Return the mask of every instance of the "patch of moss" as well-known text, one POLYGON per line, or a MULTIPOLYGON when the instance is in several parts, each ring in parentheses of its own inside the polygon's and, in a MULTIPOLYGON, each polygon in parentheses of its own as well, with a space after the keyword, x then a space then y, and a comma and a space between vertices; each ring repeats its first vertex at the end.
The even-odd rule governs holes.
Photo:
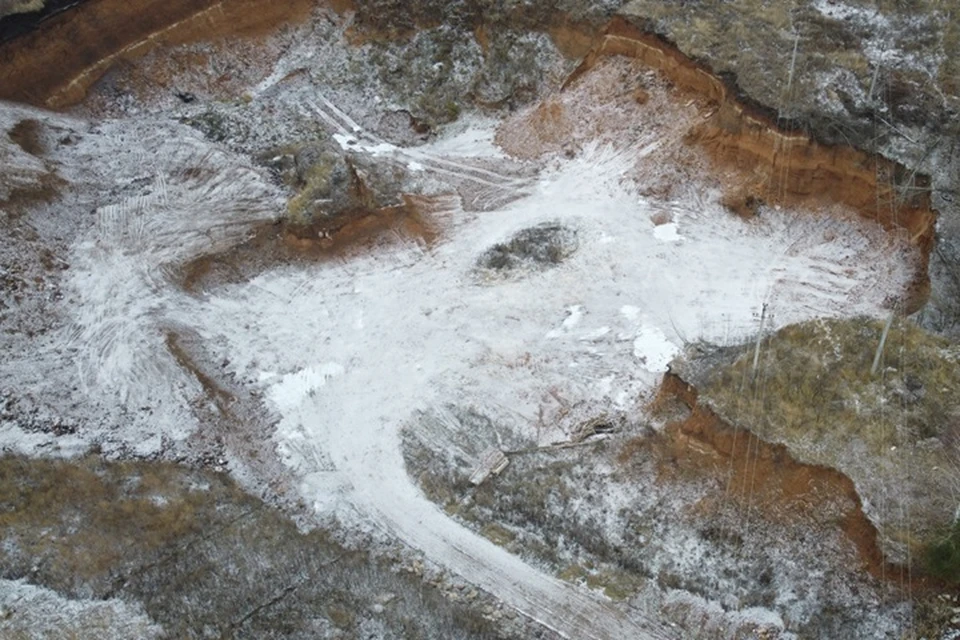
POLYGON ((602 590, 607 597, 620 601, 628 599, 638 592, 643 585, 644 579, 639 575, 613 568, 595 568, 578 564, 572 564, 560 571, 558 577, 563 580, 576 583, 582 582, 592 589, 602 590))
POLYGON ((955 523, 949 532, 941 539, 931 543, 924 549, 924 557, 925 567, 929 574, 948 582, 955 584, 960 584, 960 523, 955 523))
POLYGON ((336 627, 342 630, 349 630, 354 626, 356 618, 353 612, 346 608, 337 604, 332 604, 326 608, 327 614, 336 627))
POLYGON ((289 200, 287 207, 289 220, 295 224, 308 224, 312 222, 315 214, 317 200, 329 194, 331 178, 335 167, 335 161, 325 156, 321 156, 305 173, 303 186, 296 195, 289 200))
POLYGON ((445 108, 446 116, 449 122, 455 121, 460 117, 461 109, 458 103, 450 99, 446 104, 445 108))

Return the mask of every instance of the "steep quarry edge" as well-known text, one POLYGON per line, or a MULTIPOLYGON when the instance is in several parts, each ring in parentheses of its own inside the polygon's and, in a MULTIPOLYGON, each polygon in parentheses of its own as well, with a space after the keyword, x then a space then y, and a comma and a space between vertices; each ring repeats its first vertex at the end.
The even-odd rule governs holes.
MULTIPOLYGON (((688 142, 705 150, 721 170, 731 173, 723 200, 732 211, 745 216, 753 215, 760 204, 775 206, 842 204, 891 231, 905 233, 921 255, 913 284, 900 302, 899 311, 910 314, 924 307, 930 290, 928 262, 935 243, 936 214, 930 202, 930 178, 890 160, 849 146, 825 146, 801 131, 793 131, 766 106, 749 103, 731 78, 721 78, 704 63, 691 59, 664 38, 643 30, 624 17, 616 17, 602 27, 572 22, 567 15, 557 14, 551 24, 542 25, 562 52, 581 62, 565 83, 572 82, 606 56, 624 55, 644 62, 693 98, 708 103, 707 118, 689 134, 688 142)), ((34 32, 0 45, 0 98, 62 109, 82 101, 91 85, 113 66, 136 58, 157 47, 229 37, 254 38, 270 35, 283 25, 306 22, 315 4, 307 0, 265 6, 252 0, 188 1, 118 3, 114 0, 92 0, 41 24, 34 32)), ((362 23, 352 28, 352 41, 398 36, 366 30, 362 23)), ((332 2, 330 8, 342 12, 354 9, 348 2, 332 2)), ((472 35, 483 45, 485 25, 478 25, 472 35)))
POLYGON ((63 109, 81 102, 92 85, 113 66, 135 59, 158 47, 233 37, 254 38, 269 35, 285 24, 302 23, 308 19, 315 5, 312 0, 264 3, 251 0, 142 0, 127 2, 112 0, 87 0, 78 6, 54 16, 38 25, 34 31, 0 44, 0 98, 53 109, 63 109))
MULTIPOLYGON (((935 579, 918 573, 909 567, 893 564, 886 560, 882 551, 877 529, 864 512, 861 498, 853 482, 848 476, 834 468, 800 462, 792 456, 785 445, 767 442, 742 426, 728 423, 707 404, 700 402, 698 389, 671 369, 664 374, 654 405, 662 406, 672 401, 677 402, 690 412, 683 419, 668 423, 666 429, 673 440, 694 451, 706 449, 730 461, 731 471, 746 473, 751 462, 754 466, 752 472, 755 477, 759 466, 766 467, 765 473, 785 478, 792 476, 816 479, 834 494, 844 496, 854 505, 837 524, 857 549, 864 569, 876 578, 918 590, 935 590, 948 588, 935 579)), ((742 500, 745 496, 736 494, 743 491, 737 487, 735 482, 727 490, 742 500)))
POLYGON ((919 250, 920 260, 914 282, 902 301, 901 311, 910 315, 925 304, 930 287, 927 267, 935 242, 936 213, 932 207, 929 194, 929 178, 876 154, 869 154, 853 147, 825 146, 802 132, 788 130, 774 119, 765 108, 742 100, 733 82, 719 77, 703 64, 689 58, 670 43, 618 17, 608 25, 566 83, 572 82, 606 56, 622 55, 637 59, 657 70, 678 88, 688 91, 696 98, 709 101, 712 113, 690 134, 688 142, 704 149, 717 165, 735 171, 741 180, 725 194, 725 204, 740 215, 752 215, 757 204, 783 206, 838 203, 849 207, 862 217, 880 223, 886 230, 906 232, 912 246, 919 250))

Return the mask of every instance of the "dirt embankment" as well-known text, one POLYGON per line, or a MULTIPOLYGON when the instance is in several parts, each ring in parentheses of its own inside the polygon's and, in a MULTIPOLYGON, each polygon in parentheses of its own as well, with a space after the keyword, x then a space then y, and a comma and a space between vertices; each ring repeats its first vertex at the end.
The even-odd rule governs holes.
POLYGON ((802 463, 792 457, 785 446, 768 443, 747 430, 725 422, 707 406, 699 403, 697 390, 675 373, 667 372, 655 403, 659 409, 674 403, 686 409, 686 417, 668 424, 672 464, 677 467, 694 469, 724 467, 729 477, 725 499, 734 501, 748 518, 761 516, 770 519, 802 517, 806 514, 836 512, 836 523, 856 547, 864 568, 874 577, 917 590, 941 587, 928 577, 916 575, 908 568, 886 562, 880 547, 877 530, 863 512, 861 500, 852 481, 844 474, 832 468, 802 463))
MULTIPOLYGON (((623 55, 638 59, 660 72, 679 89, 708 105, 704 122, 689 133, 688 142, 705 150, 727 176, 726 204, 741 215, 753 215, 761 205, 842 204, 891 230, 902 230, 919 250, 923 259, 914 284, 902 306, 907 313, 920 309, 930 291, 926 265, 933 246, 936 215, 929 200, 929 180, 892 161, 850 147, 821 145, 803 132, 791 131, 765 108, 745 102, 734 85, 659 37, 647 33, 623 18, 615 18, 604 27, 557 12, 547 16, 520 16, 519 23, 546 30, 564 55, 583 60, 568 83, 606 56, 623 55)), ((48 20, 34 32, 0 46, 0 98, 59 108, 81 101, 92 84, 112 67, 163 46, 234 36, 256 38, 275 32, 281 25, 305 21, 315 5, 309 0, 267 4, 252 0, 144 0, 122 3, 112 0, 90 0, 79 7, 48 20)), ((329 5, 336 11, 357 11, 356 40, 402 36, 402 32, 386 31, 367 4, 336 0, 329 5)), ((477 14, 473 32, 481 46, 487 37, 485 21, 498 18, 477 14)), ((414 30, 426 17, 408 24, 414 30)))
POLYGON ((308 18, 314 6, 313 0, 293 0, 286 2, 260 2, 252 0, 89 0, 80 6, 49 19, 32 32, 0 45, 0 98, 52 108, 63 108, 81 101, 90 87, 112 66, 141 56, 158 46, 215 40, 225 36, 259 37, 271 34, 283 24, 302 22, 308 18))
POLYGON ((928 178, 887 159, 851 147, 822 145, 802 132, 789 130, 760 106, 749 104, 738 96, 736 88, 659 37, 642 31, 625 20, 617 17, 595 40, 591 49, 567 83, 577 78, 606 56, 622 55, 638 59, 661 73, 679 89, 690 92, 692 98, 708 101, 711 107, 703 123, 689 133, 688 141, 705 149, 718 165, 731 174, 725 200, 730 208, 743 215, 753 215, 759 205, 842 204, 854 209, 860 216, 877 222, 889 230, 902 230, 920 251, 922 264, 914 284, 904 303, 904 310, 909 314, 923 306, 929 289, 927 263, 934 244, 936 215, 930 204, 928 178))
POLYGON ((395 243, 415 243, 430 247, 438 238, 442 230, 433 215, 443 206, 443 200, 404 195, 404 204, 376 209, 353 209, 331 218, 321 218, 307 225, 284 221, 264 223, 255 229, 247 241, 220 252, 201 255, 182 266, 179 272, 179 282, 188 292, 196 292, 212 286, 245 281, 273 266, 294 261, 322 262, 347 259, 395 243))

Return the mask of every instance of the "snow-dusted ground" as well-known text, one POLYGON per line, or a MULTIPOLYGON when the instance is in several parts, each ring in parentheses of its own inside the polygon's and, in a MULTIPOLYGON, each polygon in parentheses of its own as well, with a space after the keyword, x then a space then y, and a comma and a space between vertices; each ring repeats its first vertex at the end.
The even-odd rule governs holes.
POLYGON ((139 606, 115 599, 103 600, 70 600, 62 597, 53 591, 31 585, 23 581, 0 580, 0 637, 28 640, 39 640, 48 638, 89 637, 134 638, 145 640, 164 637, 162 629, 152 622, 139 606))
POLYGON ((61 204, 37 207, 25 220, 44 239, 58 238, 69 244, 61 258, 70 266, 61 276, 62 318, 55 328, 18 345, 14 343, 0 365, 0 385, 21 398, 21 412, 77 421, 76 433, 55 438, 43 433, 26 433, 18 420, 0 422, 0 442, 7 450, 80 453, 93 442, 145 456, 158 453, 166 442, 184 441, 197 426, 191 403, 204 393, 194 375, 181 369, 165 344, 165 330, 171 327, 167 308, 181 306, 171 270, 198 253, 232 245, 243 238, 250 226, 278 216, 283 202, 278 190, 247 160, 211 145, 188 127, 150 118, 139 121, 109 121, 98 125, 12 106, 3 119, 35 118, 56 135, 71 135, 74 141, 51 152, 45 164, 70 184, 70 193, 61 204))
MULTIPOLYGON (((634 164, 630 152, 597 144, 575 158, 552 161, 531 193, 500 210, 468 214, 456 206, 439 214, 445 229, 441 243, 431 248, 409 245, 342 263, 278 268, 247 283, 215 290, 199 304, 186 306, 177 321, 193 326, 230 361, 230 370, 247 384, 263 387, 281 418, 275 438, 289 465, 302 479, 302 494, 320 510, 349 507, 362 519, 420 549, 426 557, 458 573, 568 637, 625 637, 625 620, 610 607, 530 568, 498 547, 458 525, 420 494, 406 474, 399 446, 399 429, 420 410, 452 404, 476 407, 503 420, 523 436, 547 442, 564 438, 564 431, 606 409, 637 416, 669 360, 687 340, 739 341, 757 329, 761 305, 767 304, 772 326, 819 316, 881 312, 883 301, 906 285, 911 272, 901 253, 891 250, 880 231, 802 213, 769 212, 750 224, 731 216, 708 197, 670 203, 674 226, 656 226, 649 220, 656 207, 634 194, 624 176, 634 164), (485 279, 474 266, 482 251, 516 232, 544 222, 557 222, 578 229, 579 250, 559 267, 504 280, 485 279), (559 420, 558 396, 574 409, 559 420), (536 428, 542 414, 548 429, 536 428)), ((450 140, 441 140, 439 148, 456 155, 450 140)))
MULTIPOLYGON (((101 417, 133 451, 146 455, 161 450, 163 438, 184 439, 198 426, 193 412, 203 389, 166 348, 165 331, 172 327, 202 336, 210 357, 241 386, 264 395, 278 420, 274 441, 304 497, 318 512, 395 537, 570 639, 667 636, 657 624, 624 614, 602 598, 542 573, 450 519, 420 493, 406 473, 399 446, 400 431, 418 412, 452 404, 477 407, 527 440, 558 441, 582 422, 607 411, 637 419, 666 365, 687 341, 739 342, 757 330, 763 304, 769 329, 816 317, 884 313, 884 302, 899 295, 913 274, 909 253, 875 227, 814 212, 766 210, 753 222, 733 217, 717 203, 720 195, 699 184, 682 185, 667 203, 641 198, 631 177, 645 148, 597 139, 569 156, 551 156, 528 165, 524 176, 489 168, 500 153, 492 143, 494 120, 478 121, 418 149, 398 148, 366 133, 341 109, 319 97, 310 108, 340 142, 423 174, 423 184, 482 184, 485 206, 469 207, 448 196, 430 213, 443 233, 431 247, 408 242, 349 260, 279 266, 241 284, 225 285, 192 297, 177 288, 170 269, 197 254, 239 239, 252 224, 280 214, 278 192, 247 162, 180 126, 159 120, 117 121, 89 128, 73 147, 59 151, 60 170, 73 182, 93 185, 97 206, 72 243, 63 309, 68 322, 0 363, 1 379, 34 395, 90 404, 79 412, 101 417), (577 230, 578 250, 554 268, 496 278, 476 267, 478 256, 517 232, 546 222, 577 230)), ((24 433, 17 423, 1 424, 0 441, 25 451, 52 437, 24 433)), ((98 438, 95 425, 73 437, 77 447, 98 438)), ((63 122, 63 127, 85 128, 82 122, 63 122)))

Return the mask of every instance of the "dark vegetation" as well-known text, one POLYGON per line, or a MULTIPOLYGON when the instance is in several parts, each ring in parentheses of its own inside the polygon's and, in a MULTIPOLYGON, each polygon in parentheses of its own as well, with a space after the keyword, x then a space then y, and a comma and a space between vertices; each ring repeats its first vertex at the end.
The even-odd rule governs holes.
POLYGON ((46 0, 41 10, 32 12, 11 14, 0 17, 0 44, 32 31, 45 21, 82 3, 85 0, 46 0))
POLYGON ((496 244, 483 253, 477 262, 481 268, 504 273, 508 273, 524 268, 549 268, 557 265, 575 252, 578 245, 576 231, 558 224, 546 224, 522 230, 505 242, 496 244))
POLYGON ((926 546, 924 557, 925 567, 930 574, 949 582, 960 585, 960 523, 955 523, 942 538, 926 546))

